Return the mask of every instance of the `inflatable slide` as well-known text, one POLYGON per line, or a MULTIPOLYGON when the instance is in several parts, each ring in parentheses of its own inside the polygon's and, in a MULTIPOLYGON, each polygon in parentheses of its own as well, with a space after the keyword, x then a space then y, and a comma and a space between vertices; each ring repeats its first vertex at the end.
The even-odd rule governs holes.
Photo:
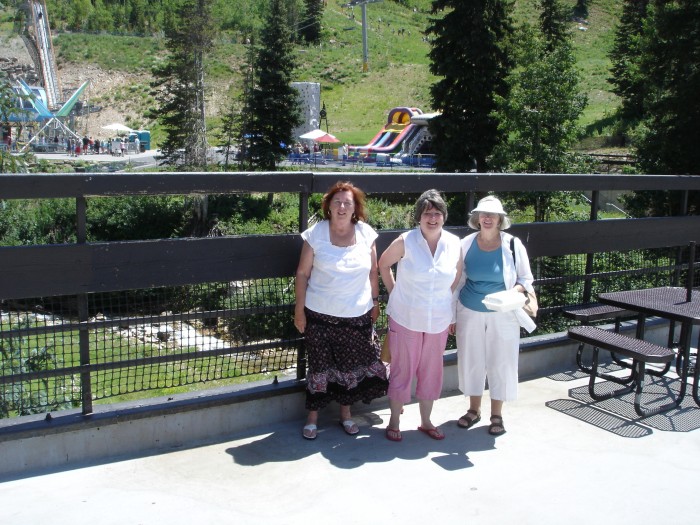
POLYGON ((409 140, 415 133, 417 129, 416 125, 411 122, 411 117, 422 114, 421 110, 417 108, 398 107, 391 110, 388 115, 387 123, 367 145, 363 146, 350 146, 349 151, 367 155, 367 160, 369 160, 370 156, 377 153, 393 153, 399 151, 404 141, 409 140))

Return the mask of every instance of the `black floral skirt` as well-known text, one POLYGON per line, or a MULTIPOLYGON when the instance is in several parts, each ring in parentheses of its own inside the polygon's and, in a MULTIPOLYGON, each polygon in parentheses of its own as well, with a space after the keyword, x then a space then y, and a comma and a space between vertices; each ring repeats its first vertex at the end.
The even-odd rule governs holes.
POLYGON ((305 333, 305 348, 308 367, 307 382, 306 410, 320 410, 334 400, 342 405, 351 405, 357 401, 368 403, 372 400, 386 395, 388 384, 386 367, 379 358, 380 347, 374 332, 371 317, 371 311, 359 317, 348 318, 336 317, 318 313, 305 309, 307 323, 305 333))

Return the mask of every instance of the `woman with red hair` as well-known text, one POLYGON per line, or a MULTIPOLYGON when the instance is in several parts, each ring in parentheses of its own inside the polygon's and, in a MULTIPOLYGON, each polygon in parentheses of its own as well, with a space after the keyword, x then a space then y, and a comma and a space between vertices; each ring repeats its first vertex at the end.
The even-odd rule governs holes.
POLYGON ((324 220, 312 226, 301 234, 304 242, 296 275, 295 291, 296 299, 294 322, 297 329, 304 334, 308 368, 307 377, 306 408, 309 412, 303 431, 303 438, 313 439, 317 438, 318 411, 333 401, 340 403, 340 423, 344 431, 351 436, 360 432, 351 415, 351 405, 357 401, 369 402, 385 395, 388 384, 385 365, 380 361, 373 325, 379 314, 378 297, 379 289, 375 240, 378 234, 365 222, 367 218, 364 193, 350 182, 338 182, 323 196, 322 205, 324 220))

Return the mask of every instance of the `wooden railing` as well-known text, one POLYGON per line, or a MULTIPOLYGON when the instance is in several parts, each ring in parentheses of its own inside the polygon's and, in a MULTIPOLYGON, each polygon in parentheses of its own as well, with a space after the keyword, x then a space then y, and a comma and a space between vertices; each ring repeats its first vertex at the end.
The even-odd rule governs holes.
MULTIPOLYGON (((585 191, 591 194, 590 221, 515 224, 510 231, 522 239, 532 259, 583 253, 590 260, 598 253, 683 246, 700 241, 700 216, 686 215, 689 193, 700 191, 700 176, 545 175, 493 174, 275 172, 271 173, 161 173, 0 175, 0 200, 75 198, 77 243, 73 244, 0 247, 0 310, 8 308, 9 302, 38 297, 71 296, 77 304, 77 321, 70 327, 78 329, 81 363, 65 373, 79 374, 82 382, 82 405, 84 414, 92 411, 91 372, 140 364, 131 358, 115 363, 91 363, 90 332, 96 322, 89 319, 88 296, 94 294, 177 286, 265 279, 289 278, 294 275, 302 242, 297 233, 88 243, 86 239, 88 203, 90 199, 111 196, 264 193, 294 193, 299 195, 299 231, 306 228, 309 215, 308 199, 312 194, 323 193, 338 180, 351 180, 371 196, 401 193, 416 195, 432 187, 446 193, 465 193, 468 210, 472 209, 477 197, 486 192, 549 191, 585 191), (631 219, 597 220, 601 192, 609 191, 663 190, 680 192, 682 205, 678 216, 631 219)), ((379 253, 396 237, 398 231, 380 231, 377 248, 379 253)), ((203 311, 193 316, 232 316, 236 313, 203 311)), ((239 351, 233 347, 211 351, 212 357, 239 351)), ((466 225, 449 229, 462 237, 469 231, 466 225)), ((5 374, 0 380, 5 385, 15 380, 5 374)), ((0 339, 13 336, 0 330, 0 339)), ((288 310, 291 304, 279 304, 278 308, 288 310)), ((160 360, 172 361, 174 357, 169 354, 160 360)), ((263 346, 247 345, 245 351, 263 346)), ((297 366, 303 370, 302 355, 297 366)), ((151 356, 147 364, 159 359, 151 356)), ((587 264, 585 274, 593 267, 587 264)))

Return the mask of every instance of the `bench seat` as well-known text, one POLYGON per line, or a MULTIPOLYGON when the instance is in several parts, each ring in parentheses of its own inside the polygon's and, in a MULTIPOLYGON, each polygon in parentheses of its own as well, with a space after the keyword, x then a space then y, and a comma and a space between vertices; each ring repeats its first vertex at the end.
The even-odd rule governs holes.
POLYGON ((634 401, 635 411, 642 417, 647 417, 677 407, 683 399, 679 396, 670 402, 652 409, 645 409, 642 405, 642 397, 647 363, 668 364, 675 358, 675 353, 672 349, 649 342, 592 326, 578 326, 569 329, 568 334, 570 338, 593 347, 593 354, 592 365, 589 371, 590 377, 588 390, 593 400, 602 400, 607 399, 636 390, 634 401), (629 377, 622 378, 599 372, 599 349, 606 350, 632 359, 632 371, 629 377), (600 394, 595 391, 596 378, 604 379, 625 386, 607 393, 600 394))
POLYGON ((569 337, 584 343, 613 352, 620 355, 647 363, 668 363, 674 359, 675 353, 672 349, 614 332, 591 326, 578 326, 569 329, 569 337))
POLYGON ((563 313, 565 317, 576 320, 584 324, 597 321, 610 319, 629 318, 637 316, 637 312, 599 303, 588 303, 567 308, 563 313))
MULTIPOLYGON (((572 306, 563 311, 563 315, 568 318, 578 321, 583 325, 588 325, 594 322, 608 320, 615 320, 614 331, 619 333, 622 319, 630 319, 639 315, 637 312, 599 303, 587 303, 584 304, 572 306)), ((590 373, 590 368, 583 361, 583 353, 586 343, 580 342, 577 353, 576 358, 577 365, 582 372, 590 373)), ((625 368, 629 368, 628 364, 623 361, 616 355, 612 352, 611 356, 614 362, 621 367, 625 368)), ((650 371, 649 373, 656 375, 656 371, 650 371)), ((662 372, 667 373, 668 368, 662 372)))

